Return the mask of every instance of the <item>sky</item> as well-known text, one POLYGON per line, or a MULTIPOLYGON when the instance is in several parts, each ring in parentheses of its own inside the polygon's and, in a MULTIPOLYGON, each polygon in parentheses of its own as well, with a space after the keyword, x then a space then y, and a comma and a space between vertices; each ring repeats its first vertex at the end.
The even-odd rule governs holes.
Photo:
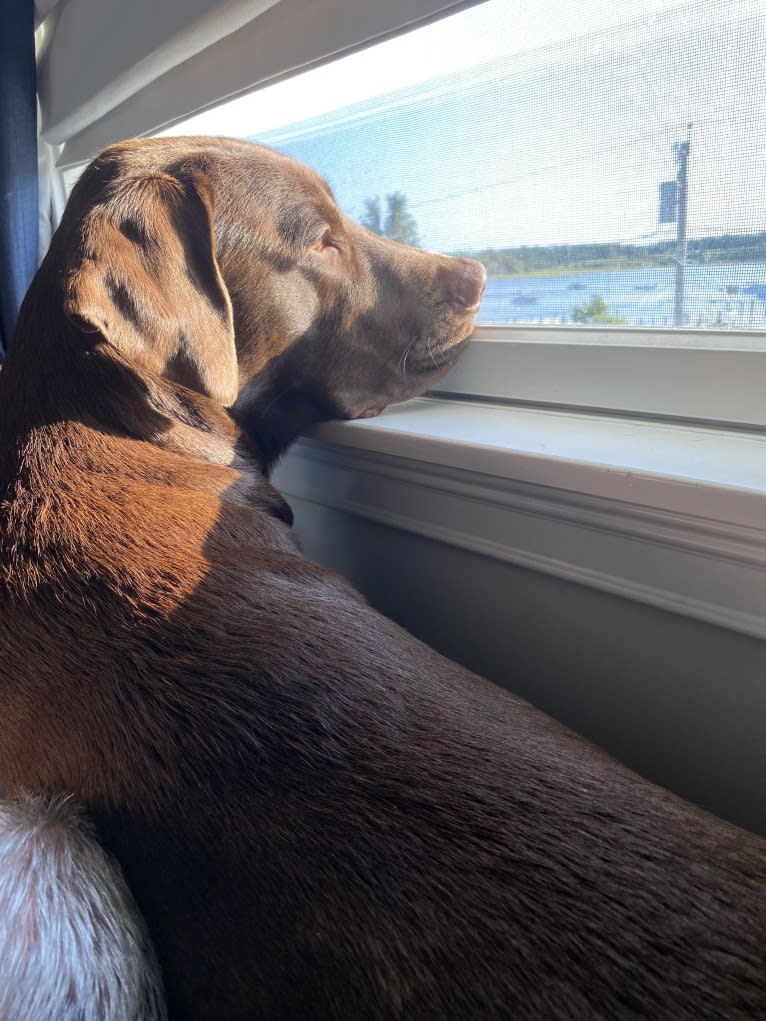
POLYGON ((446 250, 602 241, 647 242, 674 237, 675 227, 657 225, 659 182, 676 177, 673 145, 690 135, 689 236, 766 230, 766 75, 766 6, 759 0, 534 0, 491 0, 474 8, 239 99, 177 126, 172 132, 202 132, 256 138, 312 164, 328 178, 342 207, 353 216, 362 216, 365 199, 401 190, 407 197, 425 247, 446 250))

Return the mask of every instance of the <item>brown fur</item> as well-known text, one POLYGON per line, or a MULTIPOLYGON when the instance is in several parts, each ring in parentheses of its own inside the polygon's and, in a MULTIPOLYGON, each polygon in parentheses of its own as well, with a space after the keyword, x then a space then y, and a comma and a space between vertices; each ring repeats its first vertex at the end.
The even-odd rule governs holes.
POLYGON ((302 558, 289 527, 290 512, 263 472, 301 429, 314 420, 370 413, 425 389, 453 363, 470 331, 485 277, 476 263, 417 252, 374 237, 342 216, 322 180, 291 160, 247 143, 185 139, 126 143, 104 153, 83 177, 23 308, 0 382, 0 780, 9 788, 73 794, 85 805, 106 848, 118 859, 149 927, 160 960, 172 1018, 370 1021, 597 1019, 752 1019, 766 1017, 766 845, 643 781, 542 714, 442 658, 372 610, 344 579, 302 558))

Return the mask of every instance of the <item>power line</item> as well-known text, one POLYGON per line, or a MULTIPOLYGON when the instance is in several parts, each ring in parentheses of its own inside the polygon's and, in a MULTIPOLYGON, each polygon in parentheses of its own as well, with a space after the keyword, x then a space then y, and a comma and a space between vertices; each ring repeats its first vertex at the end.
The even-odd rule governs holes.
MULTIPOLYGON (((672 128, 662 127, 642 134, 621 138, 607 146, 592 150, 580 149, 566 159, 532 167, 522 172, 491 182, 411 203, 412 210, 489 191, 519 183, 574 166, 581 166, 588 161, 625 152, 629 147, 644 143, 656 143, 659 135, 668 135, 672 128)), ((745 118, 714 118, 710 117, 701 119, 695 122, 698 126, 719 126, 724 124, 734 126, 752 126, 753 121, 745 118)))

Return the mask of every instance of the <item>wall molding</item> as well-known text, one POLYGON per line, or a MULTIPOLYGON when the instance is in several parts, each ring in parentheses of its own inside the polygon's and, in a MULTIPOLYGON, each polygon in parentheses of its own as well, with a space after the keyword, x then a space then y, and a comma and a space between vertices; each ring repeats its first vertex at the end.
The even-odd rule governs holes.
MULTIPOLYGON (((513 466, 521 464, 509 451, 503 474, 493 474, 373 449, 361 449, 357 432, 353 446, 334 441, 343 429, 326 428, 334 440, 311 438, 300 440, 275 473, 275 483, 289 499, 291 495, 469 551, 760 638, 766 638, 766 531, 749 522, 653 504, 647 500, 617 499, 588 491, 587 478, 594 466, 583 465, 583 488, 574 487, 571 463, 568 467, 566 488, 526 481, 513 466)), ((684 495, 677 506, 689 505, 688 482, 683 481, 684 495)), ((702 485, 697 505, 706 508, 702 485)), ((663 493, 667 496, 669 480, 662 479, 663 493)), ((706 501, 719 510, 720 501, 706 501)))

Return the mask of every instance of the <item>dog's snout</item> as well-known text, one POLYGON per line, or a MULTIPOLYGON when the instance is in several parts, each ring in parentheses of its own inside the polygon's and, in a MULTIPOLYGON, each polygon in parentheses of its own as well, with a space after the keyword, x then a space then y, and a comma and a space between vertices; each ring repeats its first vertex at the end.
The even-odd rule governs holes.
POLYGON ((485 268, 482 264, 475 260, 463 257, 458 257, 451 260, 451 265, 445 276, 444 283, 447 299, 462 310, 469 311, 477 311, 486 285, 487 276, 485 268))

